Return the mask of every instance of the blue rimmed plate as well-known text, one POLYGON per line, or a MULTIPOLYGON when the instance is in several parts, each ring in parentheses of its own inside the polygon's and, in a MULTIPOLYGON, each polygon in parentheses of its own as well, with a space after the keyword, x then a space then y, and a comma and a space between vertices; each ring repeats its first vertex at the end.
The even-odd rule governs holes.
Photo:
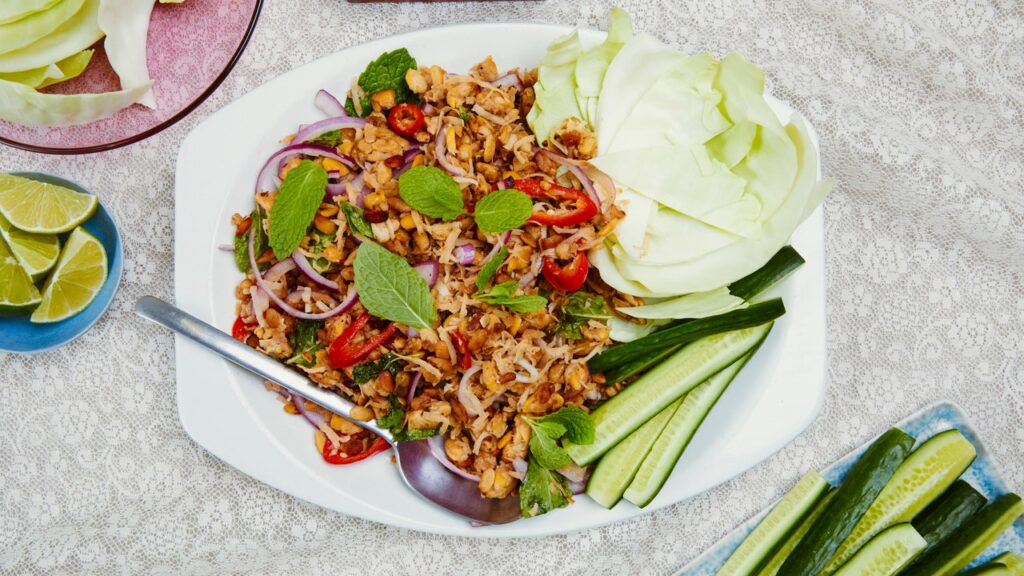
MULTIPOLYGON (((123 252, 121 238, 115 222, 101 201, 92 217, 81 226, 100 241, 106 251, 108 259, 108 276, 100 292, 89 306, 77 315, 59 322, 43 324, 30 323, 28 314, 13 316, 0 316, 0 351, 23 353, 32 353, 46 351, 66 344, 81 335, 97 322, 109 307, 113 300, 122 275, 123 267, 123 252)), ((77 183, 50 174, 31 172, 15 172, 14 175, 61 186, 84 193, 93 193, 77 183)), ((61 245, 66 241, 67 234, 62 234, 61 245)))
MULTIPOLYGON (((1001 477, 994 462, 982 443, 978 434, 969 423, 962 409, 951 403, 943 402, 929 406, 895 425, 917 439, 918 443, 940 432, 953 428, 958 428, 977 449, 977 459, 962 477, 989 499, 1003 495, 1009 491, 1001 477)), ((679 571, 676 576, 713 576, 771 508, 769 506, 726 536, 711 548, 679 571)), ((996 541, 979 556, 970 566, 979 565, 1006 551, 1024 554, 1024 519, 1019 519, 1012 528, 1004 531, 996 541)), ((872 439, 822 472, 823 476, 833 485, 838 485, 874 439, 872 439)))

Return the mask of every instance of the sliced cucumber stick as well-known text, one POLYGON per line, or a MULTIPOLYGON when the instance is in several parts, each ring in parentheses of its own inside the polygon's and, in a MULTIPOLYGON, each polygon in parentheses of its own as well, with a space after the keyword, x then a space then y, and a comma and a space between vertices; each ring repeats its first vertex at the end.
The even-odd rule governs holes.
POLYGON ((820 517, 835 494, 835 489, 827 493, 815 506, 812 512, 802 521, 800 525, 772 555, 757 574, 757 576, 777 576, 782 565, 799 543, 809 531, 814 522, 820 517))
POLYGON ((900 466, 826 566, 824 574, 831 574, 877 533, 889 526, 909 521, 943 493, 972 463, 976 455, 975 447, 957 430, 953 429, 935 435, 918 447, 900 466))
POLYGON ((905 576, 953 576, 966 566, 987 547, 1024 512, 1024 504, 1016 494, 1007 494, 995 500, 965 522, 947 538, 931 549, 916 562, 905 572, 905 576))
POLYGON ((757 346, 766 337, 772 326, 772 322, 762 325, 703 338, 684 347, 597 408, 592 414, 596 430, 594 443, 584 445, 567 443, 567 453, 577 464, 584 465, 592 463, 648 420, 676 400, 757 346))
POLYGON ((682 399, 682 403, 662 430, 642 461, 624 494, 625 499, 642 508, 652 501, 671 474, 682 454, 697 430, 722 394, 752 355, 753 350, 691 391, 682 399))
POLYGON ((791 491, 783 497, 754 529, 733 553, 717 573, 717 576, 741 576, 754 574, 772 552, 801 522, 830 488, 828 482, 815 470, 806 474, 791 491))
POLYGON ((993 561, 974 568, 963 573, 962 576, 1014 576, 1014 572, 1007 566, 1005 564, 993 561))
POLYGON ((606 453, 598 462, 587 484, 586 494, 599 504, 610 509, 619 501, 660 435, 679 407, 683 403, 683 399, 679 399, 664 409, 606 453))
POLYGON ((829 503, 827 509, 816 521, 780 568, 779 573, 786 576, 818 576, 829 560, 858 523, 907 457, 914 443, 914 439, 901 430, 894 428, 882 434, 865 452, 853 466, 829 503))
POLYGON ((983 507, 988 500, 964 480, 957 480, 953 485, 914 519, 912 523, 925 540, 932 546, 945 538, 954 531, 957 527, 983 507))
POLYGON ((875 536, 836 572, 836 576, 893 576, 924 550, 927 544, 923 537, 918 533, 910 523, 902 523, 887 528, 875 536))
POLYGON ((1013 576, 1024 576, 1024 558, 1012 552, 1005 552, 992 561, 1003 564, 1008 568, 1013 576))

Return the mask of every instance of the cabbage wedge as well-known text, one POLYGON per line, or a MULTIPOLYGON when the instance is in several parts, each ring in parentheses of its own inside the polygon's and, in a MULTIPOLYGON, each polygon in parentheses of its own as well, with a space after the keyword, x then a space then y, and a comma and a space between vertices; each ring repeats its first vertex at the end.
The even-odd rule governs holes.
POLYGON ((6 24, 0 25, 0 54, 23 48, 48 35, 74 16, 82 6, 84 0, 61 0, 50 8, 37 12, 32 13, 25 17, 6 24))
POLYGON ((64 95, 42 93, 20 83, 0 80, 0 119, 30 126, 60 126, 83 124, 107 117, 136 102, 150 87, 151 83, 146 83, 131 89, 105 93, 64 95))
POLYGON ((100 0, 86 0, 79 11, 50 34, 20 49, 0 54, 0 73, 20 72, 45 67, 68 58, 90 47, 104 36, 97 23, 100 0))

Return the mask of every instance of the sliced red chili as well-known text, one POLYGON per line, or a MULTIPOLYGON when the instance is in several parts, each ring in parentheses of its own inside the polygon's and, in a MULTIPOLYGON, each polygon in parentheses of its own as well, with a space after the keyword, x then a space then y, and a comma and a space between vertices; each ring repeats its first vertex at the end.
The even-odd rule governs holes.
POLYGON ((353 343, 353 339, 368 322, 371 316, 368 312, 364 312, 351 323, 332 343, 329 349, 328 354, 331 365, 337 369, 353 366, 367 356, 374 350, 389 341, 397 331, 397 327, 392 323, 376 335, 360 343, 353 343))
POLYGON ((597 206, 585 192, 571 188, 553 184, 546 188, 537 179, 520 179, 512 182, 515 188, 534 198, 543 199, 551 199, 572 204, 573 208, 564 213, 534 212, 529 220, 542 225, 565 226, 571 226, 584 223, 595 217, 599 211, 597 206))
POLYGON ((463 370, 467 370, 471 368, 473 363, 473 359, 470 353, 466 337, 460 331, 452 331, 450 335, 458 355, 458 361, 460 366, 463 370))
POLYGON ((369 446, 363 451, 353 455, 349 454, 342 456, 340 452, 335 452, 333 445, 330 439, 325 439, 322 455, 323 459, 330 464, 341 465, 357 462, 384 451, 390 447, 389 443, 378 435, 369 446))
POLYGON ((580 289, 585 282, 589 271, 589 260, 584 252, 579 252, 569 263, 563 266, 559 264, 553 259, 549 257, 544 257, 541 271, 544 278, 555 288, 567 292, 573 292, 580 289))
POLYGON ((251 328, 243 320, 241 316, 238 316, 235 321, 232 327, 232 337, 242 342, 245 342, 251 332, 251 328))
POLYGON ((424 125, 425 121, 424 115, 422 111, 418 106, 408 103, 404 103, 393 107, 389 112, 387 118, 388 125, 391 130, 403 136, 412 136, 424 125))

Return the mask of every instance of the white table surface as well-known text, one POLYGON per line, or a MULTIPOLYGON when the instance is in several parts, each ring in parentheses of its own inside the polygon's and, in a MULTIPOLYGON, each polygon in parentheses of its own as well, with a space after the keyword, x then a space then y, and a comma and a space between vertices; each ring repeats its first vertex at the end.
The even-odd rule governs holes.
POLYGON ((543 539, 503 541, 470 540, 403 531, 318 509, 251 480, 211 457, 187 438, 176 417, 172 336, 138 319, 130 312, 137 296, 172 294, 173 172, 178 144, 191 127, 226 103, 274 76, 333 51, 381 36, 454 22, 537 21, 603 28, 609 3, 600 0, 373 5, 331 0, 268 0, 254 37, 237 67, 210 99, 179 124, 146 141, 122 149, 88 156, 53 157, 0 148, 0 169, 55 172, 93 187, 119 221, 125 241, 125 276, 116 300, 105 318, 85 336, 61 350, 30 357, 0 354, 0 574, 669 574, 782 492, 807 468, 825 466, 881 429, 934 400, 951 399, 965 408, 1014 489, 1024 489, 1024 84, 1024 6, 1013 0, 854 1, 838 0, 699 0, 624 1, 637 26, 686 51, 740 51, 765 68, 773 93, 804 111, 820 133, 826 171, 840 182, 825 204, 828 283, 829 394, 821 417, 784 451, 732 482, 669 509, 607 528, 543 539))

